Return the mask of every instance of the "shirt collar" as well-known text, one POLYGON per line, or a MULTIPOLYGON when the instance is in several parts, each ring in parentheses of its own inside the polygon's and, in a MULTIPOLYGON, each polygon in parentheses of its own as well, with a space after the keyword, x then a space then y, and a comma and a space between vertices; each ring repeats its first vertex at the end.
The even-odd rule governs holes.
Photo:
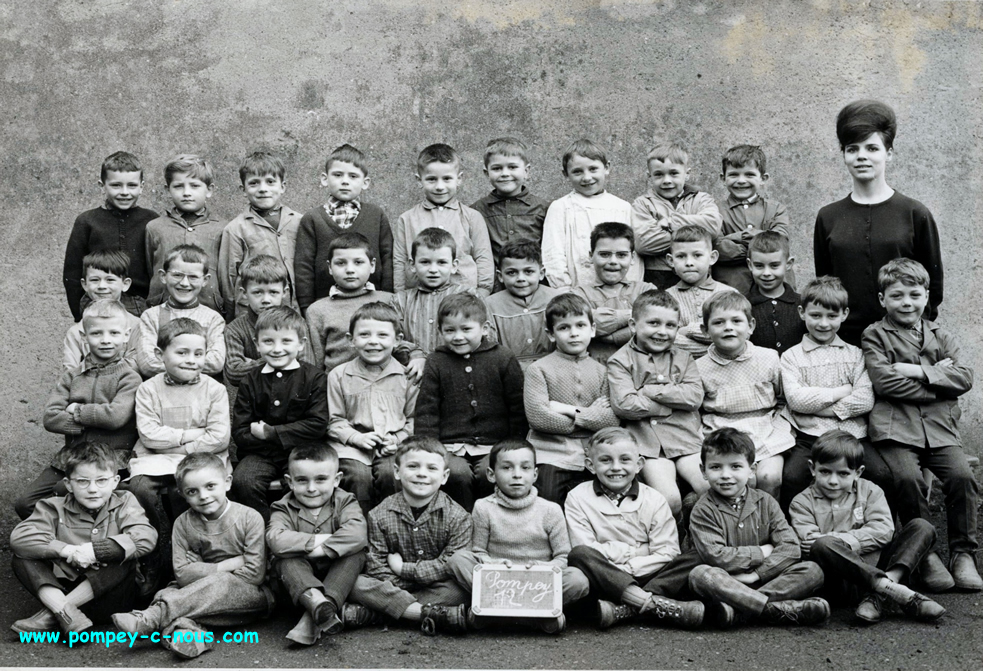
POLYGON ((361 207, 360 200, 357 198, 351 201, 342 201, 330 195, 326 204, 325 202, 325 208, 331 215, 344 207, 348 207, 360 212, 361 207))
POLYGON ((571 355, 563 352, 558 349, 554 350, 554 352, 557 356, 568 361, 577 362, 581 361, 590 357, 589 352, 586 350, 579 355, 571 355))
POLYGON ((510 200, 517 200, 529 205, 527 198, 529 194, 528 186, 524 185, 521 188, 519 193, 511 196, 500 195, 496 190, 493 189, 490 194, 488 199, 490 203, 503 202, 510 200))
POLYGON ((788 284, 783 282, 783 292, 780 296, 773 298, 765 296, 761 293, 757 285, 753 283, 748 293, 747 298, 752 305, 756 305, 775 300, 794 305, 798 302, 798 296, 788 284))
MULTIPOLYGON (((380 379, 392 375, 405 373, 405 368, 392 355, 385 366, 380 370, 376 365, 371 368, 380 371, 379 376, 375 379, 380 379)), ((356 357, 353 361, 353 365, 344 370, 346 375, 367 379, 371 370, 360 358, 356 357)))
POLYGON ((122 359, 123 355, 122 351, 118 351, 116 355, 107 361, 102 361, 98 360, 90 353, 86 355, 83 359, 81 367, 81 372, 85 372, 96 369, 104 369, 119 362, 122 359))
POLYGON ((201 380, 201 373, 197 374, 193 379, 187 382, 175 381, 166 371, 162 374, 165 385, 172 386, 190 386, 197 385, 201 380))
MULTIPOLYGON (((292 363, 279 370, 282 371, 286 371, 295 370, 301 368, 300 363, 296 358, 292 363)), ((277 369, 274 369, 270 364, 266 363, 261 370, 261 374, 269 374, 277 371, 277 369)))
POLYGON ((832 341, 825 344, 821 344, 812 339, 807 333, 801 342, 803 351, 810 352, 823 347, 831 347, 842 348, 846 346, 846 343, 837 335, 835 335, 832 341))
POLYGON ((617 497, 616 503, 626 498, 637 499, 640 493, 640 488, 638 478, 636 476, 627 490, 622 494, 616 495, 610 490, 603 486, 596 477, 593 481, 593 491, 598 496, 603 496, 615 502, 613 495, 617 497))
POLYGON ((482 340, 477 349, 467 355, 458 355, 451 351, 450 348, 443 344, 437 346, 436 350, 446 353, 453 354, 456 356, 464 357, 475 353, 487 351, 499 346, 499 344, 488 336, 483 336, 482 340))
POLYGON ((676 284, 675 287, 678 291, 689 291, 695 289, 700 289, 710 291, 714 290, 718 283, 709 274, 705 280, 697 285, 688 285, 681 281, 676 284))
POLYGON ((353 292, 345 292, 336 285, 330 287, 328 296, 331 298, 341 298, 341 299, 358 297, 376 290, 373 283, 369 281, 360 289, 353 292))
POLYGON ((443 205, 437 205, 425 199, 423 202, 424 209, 431 210, 443 208, 448 209, 456 210, 460 209, 460 201, 455 197, 443 205))
POLYGON ((760 201, 764 201, 761 195, 756 193, 751 198, 744 200, 737 199, 731 195, 728 196, 727 203, 729 208, 732 209, 739 206, 750 205, 756 204, 760 201))
POLYGON ((741 362, 747 360, 752 356, 752 352, 755 347, 750 341, 747 341, 745 345, 745 349, 743 353, 734 359, 723 357, 717 350, 715 345, 711 344, 708 349, 707 355, 715 362, 721 365, 728 365, 733 362, 741 362))
MULTIPOLYGON (((178 208, 168 209, 167 212, 168 216, 174 221, 179 222, 183 225, 186 224, 181 212, 178 208)), ((208 218, 208 210, 207 205, 194 213, 196 217, 195 222, 198 222, 199 220, 208 218)))

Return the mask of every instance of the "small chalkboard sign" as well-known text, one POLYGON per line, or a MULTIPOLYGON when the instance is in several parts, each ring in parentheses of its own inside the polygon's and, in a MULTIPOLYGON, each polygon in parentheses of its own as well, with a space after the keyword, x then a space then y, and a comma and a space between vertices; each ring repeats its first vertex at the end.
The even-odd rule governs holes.
POLYGON ((510 567, 503 564, 479 564, 474 567, 472 599, 473 614, 480 616, 498 616, 556 618, 562 614, 562 592, 561 569, 555 566, 535 565, 531 568, 514 565, 510 567))

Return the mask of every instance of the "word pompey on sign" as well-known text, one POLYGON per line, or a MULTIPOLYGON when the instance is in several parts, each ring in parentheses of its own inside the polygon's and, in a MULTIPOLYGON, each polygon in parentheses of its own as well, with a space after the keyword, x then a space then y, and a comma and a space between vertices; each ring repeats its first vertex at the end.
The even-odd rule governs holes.
POLYGON ((475 615, 486 616, 499 616, 556 618, 562 613, 562 597, 561 568, 554 566, 534 565, 530 568, 500 564, 479 564, 474 567, 472 609, 475 615))

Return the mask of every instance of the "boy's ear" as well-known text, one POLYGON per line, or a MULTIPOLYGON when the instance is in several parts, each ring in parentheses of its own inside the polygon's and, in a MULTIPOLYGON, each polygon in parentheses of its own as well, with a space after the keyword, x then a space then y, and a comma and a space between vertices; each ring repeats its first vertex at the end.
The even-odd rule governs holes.
POLYGON ((487 467, 486 470, 486 477, 489 482, 494 483, 495 483, 495 476, 494 471, 491 467, 487 467))
POLYGON ((292 477, 288 474, 290 473, 284 473, 283 478, 288 485, 292 485, 292 477))
POLYGON ((371 182, 371 178, 367 176, 363 178, 363 182, 362 191, 367 190, 370 186, 371 182))
POLYGON ((709 254, 710 262, 710 266, 714 265, 717 261, 719 257, 719 255, 718 250, 714 249, 712 249, 710 255, 709 254))
POLYGON ((766 172, 761 175, 762 183, 767 182, 770 178, 770 174, 766 172))
POLYGON ((793 256, 789 256, 786 262, 786 266, 788 267, 792 267, 795 261, 795 257, 793 256))
POLYGON ((706 471, 705 472, 705 467, 701 459, 700 467, 700 471, 704 478, 704 480, 707 480, 706 471))
POLYGON ((447 482, 449 477, 450 471, 449 467, 445 467, 442 477, 441 482, 441 486, 443 486, 447 482))
POLYGON ((756 323, 754 318, 752 316, 749 320, 749 335, 753 333, 756 327, 756 323))
POLYGON ((459 260, 455 255, 455 257, 452 261, 452 266, 455 270, 458 268, 459 264, 459 260))
POLYGON ((495 276, 499 283, 505 284, 504 283, 502 275, 502 274, 500 269, 496 269, 495 272, 495 276))
POLYGON ((122 282, 122 293, 126 293, 132 284, 132 279, 128 277, 122 279, 121 284, 122 282))
POLYGON ((211 273, 210 272, 206 272, 203 277, 202 284, 204 285, 208 283, 210 279, 211 275, 211 273))
POLYGON ((322 187, 327 187, 328 185, 328 175, 326 172, 322 172, 319 177, 319 181, 322 187))
POLYGON ((592 474, 596 475, 596 471, 593 463, 590 457, 586 455, 585 460, 585 468, 592 474))
POLYGON ((345 337, 348 342, 351 343, 353 342, 353 337, 351 333, 349 332, 345 334, 345 337))
POLYGON ((671 253, 667 253, 665 257, 666 263, 671 267, 669 268, 674 268, 673 258, 671 253))
POLYGON ((162 268, 161 268, 157 271, 160 276, 162 281, 166 276, 166 272, 167 271, 162 268))
POLYGON ((154 353, 157 358, 162 360, 163 352, 159 347, 155 347, 154 349, 154 353))
POLYGON ((849 307, 844 307, 846 308, 843 308, 844 319, 849 316, 850 311, 849 307))
POLYGON ((417 181, 422 182, 421 175, 420 177, 419 173, 415 173, 414 175, 417 181))
POLYGON ((797 308, 798 314, 801 320, 804 321, 805 319, 805 311, 803 305, 798 305, 797 308))
POLYGON ((865 465, 861 465, 855 470, 857 470, 857 474, 858 478, 862 475, 865 469, 865 465))
POLYGON ((339 470, 335 475, 333 485, 334 487, 338 487, 340 484, 341 480, 343 476, 343 473, 339 470))
POLYGON ((814 463, 812 459, 809 459, 808 462, 809 470, 814 479, 816 472, 816 468, 814 463))
POLYGON ((544 281, 546 276, 546 272, 544 267, 540 266, 539 274, 539 278, 540 282, 544 281))
POLYGON ((376 269, 376 260, 374 259, 370 259, 370 273, 374 273, 376 269))
POLYGON ((886 307, 885 305, 885 301, 883 292, 878 292, 878 297, 879 303, 881 307, 886 307))
POLYGON ((214 190, 214 185, 212 184, 207 184, 209 185, 206 185, 205 197, 209 199, 212 195, 214 190))
POLYGON ((630 330, 630 332, 634 335, 636 332, 636 323, 634 319, 635 318, 630 317, 628 321, 628 326, 630 330))
POLYGON ((544 330, 550 342, 554 344, 556 343, 556 339, 552 331, 549 330, 544 328, 544 330))

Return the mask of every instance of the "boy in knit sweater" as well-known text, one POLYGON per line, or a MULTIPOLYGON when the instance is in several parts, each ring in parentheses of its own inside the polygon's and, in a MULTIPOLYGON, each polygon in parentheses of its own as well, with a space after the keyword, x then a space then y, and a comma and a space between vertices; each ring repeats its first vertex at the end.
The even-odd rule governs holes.
MULTIPOLYGON (((589 588, 586 577, 577 569, 567 567, 567 556, 571 547, 562 510, 556 503, 540 498, 533 484, 537 477, 535 449, 526 441, 507 440, 496 444, 489 454, 488 480, 495 484, 495 493, 476 502, 472 513, 473 529, 471 549, 457 551, 448 562, 455 580, 467 590, 472 591, 474 566, 481 563, 512 563, 529 566, 539 564, 560 567, 564 607, 587 595, 589 588)), ((566 618, 562 613, 557 619, 537 620, 538 625, 547 633, 558 633, 565 628, 566 618)))
POLYGON ((347 233, 357 233, 369 240, 369 256, 377 261, 369 279, 380 291, 393 292, 393 244, 392 229, 385 213, 379 206, 362 200, 361 195, 370 185, 368 163, 363 153, 348 143, 333 150, 325 162, 325 169, 320 176, 320 183, 328 192, 328 200, 323 206, 306 212, 300 221, 293 264, 296 282, 296 299, 303 314, 317 300, 328 297, 331 288, 336 282, 329 270, 331 259, 330 244, 338 237, 347 233))
POLYGON ((555 344, 557 350, 530 365, 525 375, 524 405, 530 429, 527 440, 535 447, 538 465, 536 484, 540 497, 562 505, 571 488, 591 478, 584 465, 587 441, 595 431, 608 426, 618 426, 618 420, 610 406, 606 369, 586 354, 594 332, 590 305, 585 299, 573 292, 554 297, 546 307, 545 318, 547 335, 555 344))
POLYGON ((798 343, 806 332, 800 315, 801 297, 785 279, 793 264, 787 237, 775 231, 763 231, 750 241, 748 255, 748 265, 751 270, 753 284, 746 294, 752 306, 752 315, 757 325, 749 340, 757 346, 775 349, 780 355, 798 343))

